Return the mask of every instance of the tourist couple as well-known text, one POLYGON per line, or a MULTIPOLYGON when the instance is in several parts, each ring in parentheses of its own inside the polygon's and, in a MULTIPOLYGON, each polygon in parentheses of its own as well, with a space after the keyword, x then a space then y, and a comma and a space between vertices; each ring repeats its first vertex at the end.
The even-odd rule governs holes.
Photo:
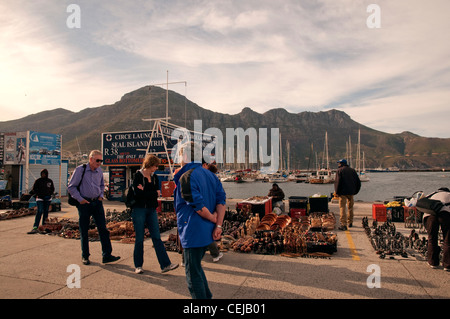
MULTIPOLYGON (((201 261, 208 247, 213 241, 221 238, 225 207, 226 196, 221 183, 215 174, 209 170, 202 168, 202 163, 193 161, 196 147, 201 147, 194 143, 186 143, 180 149, 181 169, 175 174, 174 179, 176 186, 174 194, 174 204, 177 215, 178 230, 183 252, 187 284, 192 298, 197 299, 208 299, 212 298, 204 272, 201 266, 201 261)), ((75 169, 68 186, 69 193, 80 203, 78 207, 82 250, 82 260, 84 264, 89 264, 89 248, 88 233, 90 216, 93 216, 99 232, 103 255, 103 263, 113 262, 121 258, 112 254, 112 248, 106 224, 102 200, 104 188, 103 174, 101 169, 102 155, 100 151, 95 150, 89 154, 89 165, 80 165, 75 169)), ((144 231, 146 225, 150 232, 162 273, 178 268, 178 264, 171 263, 160 237, 158 220, 156 210, 159 193, 159 184, 157 176, 153 174, 159 164, 159 159, 152 155, 147 155, 140 170, 136 174, 133 181, 136 203, 133 207, 132 217, 136 235, 134 253, 135 273, 142 273, 144 231)))
MULTIPOLYGON (((89 244, 88 233, 91 215, 97 227, 102 248, 102 263, 116 262, 120 257, 112 255, 112 247, 106 223, 103 205, 104 182, 103 173, 100 167, 103 161, 101 151, 95 150, 89 154, 89 164, 81 165, 76 168, 69 182, 68 190, 72 197, 78 201, 79 225, 82 250, 82 262, 86 265, 90 264, 89 257, 89 244)), ((171 263, 160 236, 158 219, 156 214, 157 200, 159 193, 159 182, 157 177, 154 173, 159 163, 159 159, 149 155, 145 159, 141 169, 137 172, 133 183, 135 194, 136 203, 133 208, 132 217, 135 233, 134 261, 136 273, 143 273, 142 267, 143 263, 143 249, 145 226, 149 229, 162 273, 178 268, 178 264, 171 263)))

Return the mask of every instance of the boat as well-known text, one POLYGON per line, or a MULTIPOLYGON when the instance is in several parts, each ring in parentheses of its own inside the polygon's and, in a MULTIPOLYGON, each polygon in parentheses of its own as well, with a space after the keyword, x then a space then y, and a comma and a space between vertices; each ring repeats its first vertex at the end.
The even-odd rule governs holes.
POLYGON ((268 176, 268 181, 271 183, 281 183, 288 182, 288 179, 280 174, 273 174, 268 176))
POLYGON ((331 170, 327 169, 322 169, 311 175, 309 179, 309 183, 314 184, 327 184, 334 183, 335 177, 335 175, 331 170))
POLYGON ((377 172, 375 173, 382 172, 398 172, 401 170, 397 167, 391 167, 387 168, 377 167, 379 168, 367 169, 367 172, 377 172))
POLYGON ((311 174, 309 178, 309 183, 314 184, 327 184, 334 183, 335 178, 335 174, 333 173, 329 167, 328 148, 328 136, 326 131, 325 136, 324 157, 326 156, 326 168, 322 168, 311 174))
POLYGON ((235 181, 235 177, 231 176, 223 176, 225 177, 221 177, 220 180, 222 182, 233 182, 235 181))
POLYGON ((309 178, 311 175, 311 173, 301 173, 296 175, 296 180, 295 178, 296 183, 307 183, 309 182, 309 178))
POLYGON ((359 172, 358 175, 361 182, 366 182, 370 181, 370 179, 368 175, 367 176, 366 172, 359 172))
POLYGON ((361 156, 360 129, 358 132, 358 140, 357 159, 357 171, 359 178, 361 182, 366 182, 370 181, 369 177, 366 172, 365 167, 365 156, 363 151, 363 157, 362 161, 363 165, 361 169, 361 156))
POLYGON ((234 182, 235 180, 235 174, 229 171, 221 173, 220 172, 219 176, 218 176, 221 182, 234 182))

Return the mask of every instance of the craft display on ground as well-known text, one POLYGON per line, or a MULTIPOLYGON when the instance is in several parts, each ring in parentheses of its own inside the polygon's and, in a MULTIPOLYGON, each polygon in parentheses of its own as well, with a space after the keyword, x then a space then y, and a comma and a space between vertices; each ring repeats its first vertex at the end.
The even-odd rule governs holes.
MULTIPOLYGON (((334 214, 330 212, 316 213, 298 218, 292 218, 287 215, 278 215, 272 212, 264 215, 260 220, 259 214, 253 214, 251 210, 251 205, 242 205, 237 210, 227 210, 224 218, 222 238, 219 244, 221 251, 233 251, 241 253, 252 253, 259 254, 278 255, 286 257, 303 257, 330 258, 333 253, 337 251, 337 235, 331 231, 335 228, 336 220, 334 214)), ((166 243, 166 250, 180 251, 177 235, 171 235, 166 243)))
MULTIPOLYGON (((384 259, 414 258, 418 260, 426 260, 428 242, 427 237, 423 236, 421 238, 417 231, 413 228, 410 232, 409 235, 403 234, 397 230, 396 225, 390 221, 383 222, 382 224, 373 219, 372 226, 369 226, 369 219, 365 216, 362 221, 362 225, 371 244, 379 258, 384 259)), ((440 233, 439 243, 442 245, 442 234, 440 233)), ((440 258, 442 261, 442 247, 441 248, 440 258)))
MULTIPOLYGON (((133 223, 131 219, 131 212, 128 208, 127 210, 120 211, 112 210, 114 211, 107 210, 105 214, 106 220, 106 226, 110 233, 111 240, 115 240, 124 243, 134 243, 135 235, 133 223)), ((79 239, 80 237, 78 221, 74 221, 69 219, 60 219, 56 218, 50 218, 45 224, 38 227, 39 234, 48 234, 70 239, 79 239)), ((158 214, 158 219, 161 233, 176 227, 176 214, 172 212, 163 212, 158 214)), ((92 241, 96 241, 100 239, 95 225, 91 218, 90 229, 88 232, 89 240, 92 241)), ((146 238, 151 237, 147 229, 145 236, 146 238)))

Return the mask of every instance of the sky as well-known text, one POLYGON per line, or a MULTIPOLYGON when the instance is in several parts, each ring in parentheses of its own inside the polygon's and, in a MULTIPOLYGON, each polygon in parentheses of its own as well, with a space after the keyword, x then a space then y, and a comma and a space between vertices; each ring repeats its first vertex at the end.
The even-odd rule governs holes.
POLYGON ((220 113, 237 114, 246 106, 260 113, 276 108, 284 108, 293 113, 307 111, 316 112, 336 109, 346 112, 353 120, 377 130, 390 133, 409 131, 425 137, 450 138, 450 42, 447 34, 450 29, 450 0, 314 0, 309 1, 297 0, 163 0, 148 1, 35 0, 0 1, 0 121, 8 121, 47 110, 63 108, 76 112, 86 108, 113 104, 125 94, 148 85, 175 82, 168 87, 202 107, 220 113))

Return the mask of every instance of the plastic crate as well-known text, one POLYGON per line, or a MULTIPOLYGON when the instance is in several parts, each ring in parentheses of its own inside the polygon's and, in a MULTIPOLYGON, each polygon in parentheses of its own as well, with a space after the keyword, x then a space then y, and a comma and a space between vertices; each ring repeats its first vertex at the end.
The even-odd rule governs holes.
POLYGON ((306 216, 307 214, 307 209, 305 208, 290 208, 289 214, 291 218, 296 219, 300 219, 301 216, 306 216))
POLYGON ((383 204, 373 204, 372 207, 372 218, 377 221, 381 222, 385 222, 387 219, 387 210, 385 205, 383 204))
POLYGON ((290 196, 289 199, 289 208, 291 209, 295 208, 295 209, 299 208, 300 209, 306 209, 308 204, 308 197, 298 196, 290 196))
POLYGON ((308 201, 309 203, 309 213, 320 212, 329 212, 328 203, 328 197, 325 195, 318 197, 309 197, 308 201))
POLYGON ((404 222, 404 207, 402 206, 398 206, 400 207, 388 207, 387 210, 387 215, 390 215, 392 220, 392 222, 404 222))
POLYGON ((172 200, 161 200, 161 212, 174 212, 174 201, 172 200))

